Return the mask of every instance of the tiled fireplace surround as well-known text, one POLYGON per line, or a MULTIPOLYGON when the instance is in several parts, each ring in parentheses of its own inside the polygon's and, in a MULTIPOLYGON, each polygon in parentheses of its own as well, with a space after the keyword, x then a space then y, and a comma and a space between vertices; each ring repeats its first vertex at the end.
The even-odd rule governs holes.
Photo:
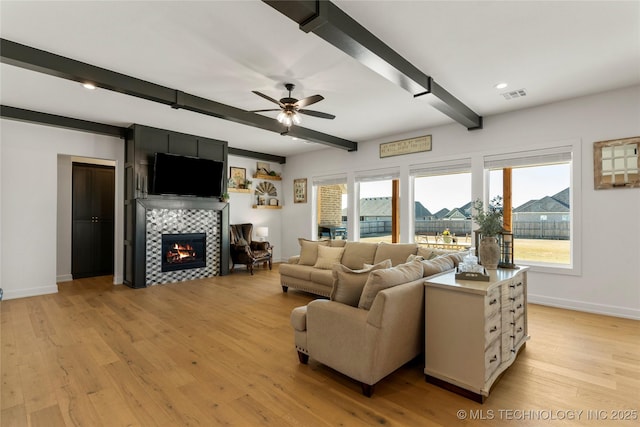
POLYGON ((223 250, 228 244, 228 236, 224 234, 224 230, 228 230, 228 205, 214 200, 184 197, 164 197, 163 196, 136 199, 136 237, 139 241, 138 248, 144 249, 144 253, 138 253, 136 257, 138 264, 142 263, 145 267, 138 270, 135 287, 143 287, 209 277, 224 274, 229 270, 222 267, 228 264, 228 252, 223 250), (163 272, 161 268, 162 260, 162 234, 206 233, 206 267, 163 272))
POLYGON ((146 286, 183 281, 219 275, 221 259, 220 252, 221 235, 220 218, 220 211, 201 209, 146 209, 146 286), (162 234, 182 234, 185 233, 206 233, 206 267, 162 272, 162 234))

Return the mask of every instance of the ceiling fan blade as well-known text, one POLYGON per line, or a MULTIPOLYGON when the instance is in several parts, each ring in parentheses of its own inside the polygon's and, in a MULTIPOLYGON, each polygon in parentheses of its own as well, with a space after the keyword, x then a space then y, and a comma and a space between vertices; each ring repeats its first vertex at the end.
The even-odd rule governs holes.
POLYGON ((295 106, 299 108, 303 108, 306 106, 311 105, 318 102, 323 100, 324 98, 323 96, 319 95, 314 95, 300 100, 295 103, 295 106))
POLYGON ((253 113, 262 112, 266 112, 279 111, 283 111, 280 109, 263 109, 259 110, 250 110, 250 112, 255 112, 253 113))
POLYGON ((312 110, 309 110, 299 109, 298 112, 304 114, 320 118, 329 119, 333 119, 337 116, 330 114, 326 113, 312 110))
POLYGON ((282 107, 284 107, 284 105, 278 101, 270 97, 269 96, 257 91, 251 91, 255 94, 278 105, 282 107))

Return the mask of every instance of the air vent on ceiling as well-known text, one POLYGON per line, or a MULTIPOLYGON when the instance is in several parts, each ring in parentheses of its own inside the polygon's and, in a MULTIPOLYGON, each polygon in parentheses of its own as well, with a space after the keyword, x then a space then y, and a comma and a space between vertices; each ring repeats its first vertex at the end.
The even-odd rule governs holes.
POLYGON ((520 90, 516 90, 503 93, 502 94, 506 100, 527 96, 525 89, 518 89, 520 90))

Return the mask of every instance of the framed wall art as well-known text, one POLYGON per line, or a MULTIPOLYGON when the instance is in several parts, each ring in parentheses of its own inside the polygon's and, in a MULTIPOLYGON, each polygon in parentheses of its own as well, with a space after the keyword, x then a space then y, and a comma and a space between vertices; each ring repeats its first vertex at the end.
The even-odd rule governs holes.
POLYGON ((237 167, 230 167, 229 180, 229 187, 234 188, 244 188, 246 179, 246 169, 237 167))
POLYGON ((299 179, 294 179, 294 203, 307 203, 307 178, 301 178, 299 179))
POLYGON ((256 167, 257 174, 269 175, 271 171, 270 164, 265 162, 257 162, 256 167))
POLYGON ((596 142, 594 144, 594 187, 597 191, 599 189, 622 188, 635 188, 640 187, 640 137, 634 137, 621 139, 596 142))

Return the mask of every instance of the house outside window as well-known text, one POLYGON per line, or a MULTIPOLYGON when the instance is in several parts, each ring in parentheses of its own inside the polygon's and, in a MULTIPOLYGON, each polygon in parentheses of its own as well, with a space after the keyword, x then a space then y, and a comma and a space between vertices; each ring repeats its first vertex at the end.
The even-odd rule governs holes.
POLYGON ((445 243, 442 234, 447 229, 452 238, 448 242, 472 247, 472 188, 471 159, 464 158, 450 161, 416 165, 410 167, 410 174, 413 178, 414 216, 414 240, 421 244, 445 243))
POLYGON ((576 246, 573 232, 574 226, 573 222, 577 213, 571 204, 575 198, 573 192, 572 172, 573 164, 572 159, 574 147, 565 146, 490 157, 485 157, 485 167, 489 172, 490 199, 496 196, 506 196, 503 192, 503 168, 511 168, 512 230, 514 237, 514 257, 516 262, 526 265, 572 269, 574 265, 576 246))
POLYGON ((415 210, 414 223, 415 241, 419 243, 443 243, 442 234, 446 229, 450 234, 452 243, 465 244, 471 244, 472 239, 471 200, 471 172, 462 173, 426 176, 416 176, 414 182, 414 200, 415 210))

